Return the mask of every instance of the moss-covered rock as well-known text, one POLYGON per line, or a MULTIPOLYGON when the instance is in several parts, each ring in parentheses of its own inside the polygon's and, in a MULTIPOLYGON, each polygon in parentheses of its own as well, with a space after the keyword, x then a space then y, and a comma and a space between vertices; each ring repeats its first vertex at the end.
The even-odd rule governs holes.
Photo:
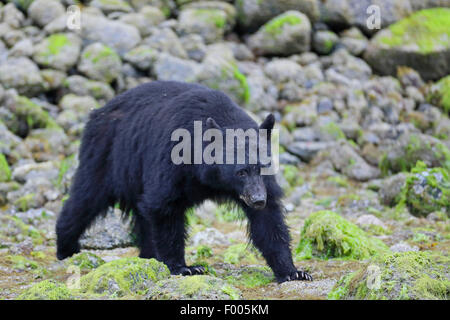
POLYGON ((67 260, 67 264, 78 266, 80 269, 85 270, 94 269, 106 263, 105 262, 102 258, 101 258, 94 254, 89 252, 83 252, 74 256, 67 260))
POLYGON ((328 296, 331 299, 416 299, 432 300, 437 299, 449 299, 450 287, 450 260, 447 256, 433 254, 429 252, 414 252, 407 252, 388 254, 374 258, 371 263, 367 265, 360 270, 342 277, 328 296))
POLYGON ((331 211, 319 211, 310 215, 305 222, 304 226, 301 233, 301 239, 296 251, 296 258, 300 260, 315 257, 325 259, 331 258, 354 259, 358 260, 367 259, 373 256, 388 252, 389 249, 381 240, 371 237, 356 225, 348 221, 336 213, 331 211))
POLYGON ((59 283, 52 280, 45 280, 36 284, 18 296, 17 300, 69 300, 75 298, 68 288, 62 283, 59 283))
POLYGON ((309 51, 310 45, 311 24, 307 16, 300 12, 292 10, 284 13, 274 18, 261 27, 256 33, 249 38, 248 43, 251 48, 256 52, 263 55, 289 55, 309 51))
POLYGON ((80 61, 78 65, 78 70, 87 76, 92 79, 110 83, 116 79, 121 73, 122 62, 118 54, 110 47, 101 43, 97 42, 86 47, 82 52, 80 61))
POLYGON ((134 257, 132 258, 124 258, 103 264, 80 279, 80 292, 84 293, 93 294, 107 295, 115 297, 120 297, 137 295, 141 295, 146 293, 148 289, 158 281, 169 278, 170 274, 169 270, 166 265, 154 259, 145 259, 134 257))
POLYGON ((197 81, 213 89, 217 89, 222 91, 229 95, 233 100, 239 103, 245 103, 249 102, 250 96, 250 88, 245 75, 241 73, 237 65, 237 63, 230 48, 221 44, 215 44, 210 46, 206 56, 203 62, 203 67, 197 77, 197 81))
POLYGON ((33 59, 39 64, 45 67, 49 67, 60 70, 66 71, 75 65, 78 59, 81 47, 81 41, 79 37, 70 33, 66 34, 61 33, 57 34, 53 34, 46 38, 36 45, 33 56, 33 59))
POLYGON ((414 169, 413 167, 410 175, 406 178, 406 182, 401 192, 400 198, 398 206, 406 205, 412 214, 418 216, 425 216, 434 211, 443 211, 450 215, 450 181, 448 169, 437 168, 427 169, 426 165, 423 162, 419 161, 414 169))
POLYGON ((240 291, 222 279, 210 276, 202 275, 194 275, 196 276, 182 277, 177 277, 160 281, 148 291, 147 299, 164 300, 172 299, 207 300, 235 300, 239 299, 241 295, 240 291))
POLYGON ((395 75, 397 71, 397 67, 403 65, 411 67, 419 72, 424 79, 438 79, 450 73, 450 8, 434 8, 420 11, 415 13, 409 17, 402 20, 377 33, 370 43, 365 54, 365 58, 374 69, 379 72, 386 75, 395 75))
POLYGON ((180 12, 178 29, 181 34, 199 34, 204 39, 206 43, 212 43, 221 39, 225 33, 227 21, 227 16, 224 10, 212 8, 208 9, 204 8, 187 8, 180 12))
POLYGON ((436 84, 432 86, 428 95, 426 99, 430 102, 440 106, 447 114, 450 114, 450 75, 449 75, 439 80, 436 84))
POLYGON ((9 167, 8 163, 4 154, 2 153, 0 153, 0 182, 6 182, 10 180, 11 178, 11 171, 9 167))
POLYGON ((231 283, 232 285, 240 287, 253 288, 267 285, 275 279, 272 270, 268 267, 250 266, 246 266, 235 270, 233 270, 225 275, 225 279, 231 283))

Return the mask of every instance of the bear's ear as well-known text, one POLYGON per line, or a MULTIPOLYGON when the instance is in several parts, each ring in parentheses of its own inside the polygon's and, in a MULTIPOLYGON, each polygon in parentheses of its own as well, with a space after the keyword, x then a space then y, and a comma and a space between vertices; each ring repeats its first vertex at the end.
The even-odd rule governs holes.
POLYGON ((275 119, 273 115, 273 114, 270 113, 263 122, 260 126, 260 129, 264 129, 271 130, 273 129, 275 123, 275 119))
POLYGON ((207 129, 217 129, 221 130, 221 127, 217 124, 213 118, 209 117, 206 121, 206 125, 207 129))

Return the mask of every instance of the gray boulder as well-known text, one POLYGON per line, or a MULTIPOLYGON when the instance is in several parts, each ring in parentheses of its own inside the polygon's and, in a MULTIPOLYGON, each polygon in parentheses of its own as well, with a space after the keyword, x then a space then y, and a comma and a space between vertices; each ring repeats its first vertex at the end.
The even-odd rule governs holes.
POLYGON ((33 59, 40 65, 64 71, 68 70, 75 65, 78 59, 81 47, 81 40, 77 35, 70 33, 65 34, 54 34, 44 39, 34 47, 33 59))
POLYGON ((118 77, 121 73, 122 62, 117 53, 109 47, 101 43, 93 43, 85 48, 82 53, 80 61, 78 65, 78 70, 87 76, 92 79, 110 83, 118 77))

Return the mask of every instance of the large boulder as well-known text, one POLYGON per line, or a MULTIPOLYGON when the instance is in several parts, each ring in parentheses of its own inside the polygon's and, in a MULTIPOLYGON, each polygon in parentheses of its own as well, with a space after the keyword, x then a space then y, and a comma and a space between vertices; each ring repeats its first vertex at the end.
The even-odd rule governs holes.
POLYGON ((259 54, 266 55, 280 55, 285 56, 309 51, 311 38, 311 24, 307 16, 300 12, 291 10, 293 11, 288 11, 272 19, 265 24, 253 35, 249 37, 248 42, 250 48, 259 54))
POLYGON ((43 27, 55 19, 59 17, 64 15, 65 9, 63 5, 59 1, 55 0, 34 0, 30 5, 27 11, 29 19, 30 17, 38 26, 43 27))
POLYGON ((87 76, 92 79, 110 83, 120 76, 122 64, 121 60, 117 53, 111 48, 101 43, 93 43, 85 48, 82 53, 80 61, 78 65, 78 70, 87 76))
POLYGON ((45 89, 45 85, 37 66, 33 61, 25 57, 21 57, 17 58, 9 58, 0 63, 0 83, 5 89, 14 88, 20 94, 31 96, 41 93, 45 89))
POLYGON ((316 0, 240 0, 236 0, 235 5, 238 12, 238 21, 241 28, 246 31, 251 31, 255 30, 268 21, 278 15, 290 10, 297 10, 304 13, 313 21, 318 20, 320 7, 320 1, 316 0))
POLYGON ((395 75, 397 71, 397 66, 408 66, 418 71, 425 80, 436 80, 450 73, 450 8, 435 8, 420 11, 392 25, 388 28, 381 31, 375 35, 370 42, 365 53, 365 58, 374 69, 379 73, 383 75, 395 75))

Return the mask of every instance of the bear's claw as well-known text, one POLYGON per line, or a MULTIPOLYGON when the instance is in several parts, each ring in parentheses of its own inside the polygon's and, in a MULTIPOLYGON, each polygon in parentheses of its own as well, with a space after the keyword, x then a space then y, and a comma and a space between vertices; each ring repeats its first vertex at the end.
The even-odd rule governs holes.
POLYGON ((172 273, 172 274, 177 275, 189 276, 192 275, 201 275, 205 273, 205 268, 202 266, 185 266, 179 268, 173 272, 172 273))
POLYGON ((294 281, 298 280, 305 281, 313 281, 313 277, 306 272, 302 271, 296 271, 291 274, 284 277, 285 278, 280 279, 279 283, 285 282, 288 281, 294 281))

